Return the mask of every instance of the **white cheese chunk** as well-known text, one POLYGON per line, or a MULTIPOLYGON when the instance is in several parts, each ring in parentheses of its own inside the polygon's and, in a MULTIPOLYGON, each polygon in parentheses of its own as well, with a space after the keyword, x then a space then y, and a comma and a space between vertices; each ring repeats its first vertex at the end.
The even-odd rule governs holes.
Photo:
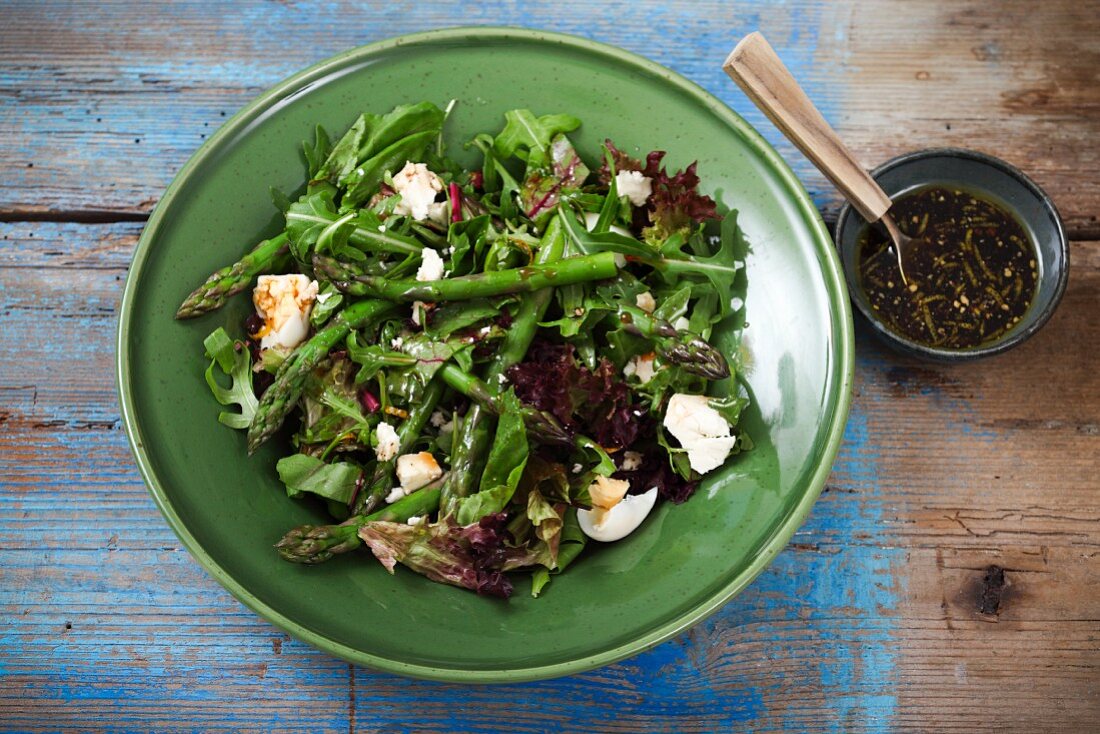
POLYGON ((388 461, 394 458, 397 454, 400 444, 399 438, 394 428, 388 423, 382 422, 375 428, 375 437, 376 441, 375 452, 378 461, 388 461))
POLYGON ((301 274, 260 275, 253 293, 253 302, 258 314, 265 322, 261 333, 261 350, 276 347, 294 348, 308 336, 310 314, 318 293, 318 283, 301 274))
POLYGON ((436 281, 444 278, 444 264, 442 259, 436 251, 430 247, 424 247, 421 254, 421 264, 416 275, 416 280, 425 282, 436 281))
POLYGON ((424 451, 419 453, 403 455, 397 458, 396 473, 402 489, 405 494, 416 491, 442 476, 442 470, 431 452, 424 451))
POLYGON ((652 294, 648 291, 636 295, 636 303, 637 307, 651 315, 656 308, 656 301, 652 294))
POLYGON ((402 197, 393 210, 395 214, 401 216, 409 216, 416 220, 437 219, 443 208, 443 202, 435 203, 436 195, 443 190, 443 181, 423 163, 406 162, 405 166, 393 177, 394 190, 402 197))
POLYGON ((641 467, 643 461, 643 457, 639 452, 633 451, 625 451, 623 454, 623 459, 621 467, 621 470, 629 472, 634 471, 641 467))
POLYGON ((689 330, 690 326, 690 320, 685 316, 680 316, 672 324, 675 329, 679 331, 684 331, 689 330))
POLYGON ((635 376, 641 384, 647 383, 654 375, 656 371, 655 366, 655 355, 652 353, 642 355, 637 355, 631 358, 623 368, 623 373, 625 377, 635 376))
POLYGON ((652 179, 643 175, 640 171, 618 171, 615 178, 618 196, 627 196, 633 206, 637 207, 644 206, 652 191, 652 179))
POLYGON ((737 440, 730 434, 730 426, 720 414, 710 406, 706 396, 677 393, 670 400, 662 423, 687 452, 691 468, 702 475, 722 465, 737 440))

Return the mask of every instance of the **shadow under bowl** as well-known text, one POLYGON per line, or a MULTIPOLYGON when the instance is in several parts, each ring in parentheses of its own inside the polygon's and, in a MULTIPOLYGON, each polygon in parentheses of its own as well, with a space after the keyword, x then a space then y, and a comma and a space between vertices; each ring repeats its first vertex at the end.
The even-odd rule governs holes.
POLYGON ((871 306, 859 279, 858 252, 859 233, 868 224, 853 207, 846 203, 838 215, 835 240, 841 259, 852 302, 870 324, 875 334, 887 344, 902 353, 937 362, 964 362, 1004 352, 1028 339, 1048 321, 1063 296, 1068 279, 1069 263, 1068 246, 1060 217, 1050 197, 1019 169, 992 156, 960 148, 937 148, 908 153, 890 160, 870 173, 891 200, 926 185, 959 186, 1000 203, 1015 215, 1030 237, 1037 251, 1038 277, 1035 296, 1019 323, 996 339, 969 348, 955 349, 934 347, 910 339, 889 328, 871 306))

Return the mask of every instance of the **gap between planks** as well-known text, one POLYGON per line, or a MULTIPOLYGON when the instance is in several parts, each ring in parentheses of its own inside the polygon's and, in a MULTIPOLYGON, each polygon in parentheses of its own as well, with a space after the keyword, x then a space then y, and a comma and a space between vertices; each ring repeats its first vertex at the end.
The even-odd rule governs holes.
MULTIPOLYGON (((0 223, 15 223, 40 222, 86 224, 105 224, 135 222, 147 222, 151 215, 151 210, 99 210, 95 209, 81 210, 0 210, 0 223)), ((1069 220, 1063 222, 1067 241, 1087 241, 1100 239, 1100 222, 1090 221, 1069 220)), ((819 207, 819 211, 831 232, 835 228, 836 212, 829 208, 823 209, 819 207)))

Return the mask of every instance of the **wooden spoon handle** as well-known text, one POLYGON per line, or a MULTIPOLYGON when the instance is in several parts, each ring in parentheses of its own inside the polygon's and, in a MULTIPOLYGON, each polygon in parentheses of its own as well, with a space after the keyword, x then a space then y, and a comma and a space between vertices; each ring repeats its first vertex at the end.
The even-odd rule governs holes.
POLYGON ((867 221, 878 221, 892 205, 890 199, 856 160, 803 91, 771 46, 759 32, 753 32, 739 42, 723 65, 725 71, 784 134, 829 178, 867 221))

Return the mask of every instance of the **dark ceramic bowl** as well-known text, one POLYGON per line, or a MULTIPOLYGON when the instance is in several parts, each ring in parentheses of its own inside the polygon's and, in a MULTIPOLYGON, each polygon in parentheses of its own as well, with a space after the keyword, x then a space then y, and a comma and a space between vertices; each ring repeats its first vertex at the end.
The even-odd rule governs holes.
POLYGON ((966 349, 947 349, 928 346, 911 340, 891 330, 872 309, 859 281, 857 238, 866 221, 847 203, 838 216, 835 240, 840 255, 852 302, 868 321, 879 338, 900 352, 930 360, 944 362, 967 361, 1004 352, 1026 340, 1044 325, 1056 309, 1064 293, 1068 277, 1069 257, 1067 242, 1059 215, 1050 197, 1020 170, 992 156, 960 148, 938 148, 909 153, 893 159, 872 171, 872 176, 892 199, 919 187, 931 184, 959 185, 1001 203, 1016 215, 1037 246, 1039 275, 1035 298, 1019 323, 996 340, 966 349))

